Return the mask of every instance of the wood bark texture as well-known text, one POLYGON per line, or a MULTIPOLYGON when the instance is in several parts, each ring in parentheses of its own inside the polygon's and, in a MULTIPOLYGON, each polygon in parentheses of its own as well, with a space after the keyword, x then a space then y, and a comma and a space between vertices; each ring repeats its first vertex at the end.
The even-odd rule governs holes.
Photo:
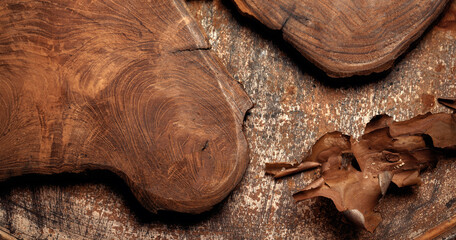
POLYGON ((163 210, 197 213, 207 210, 227 196, 241 179, 248 162, 248 150, 242 127, 244 115, 251 105, 249 98, 209 50, 210 46, 205 36, 180 0, 141 1, 137 0, 77 1, 70 0, 52 1, 7 0, 0 3, 0 181, 26 174, 51 174, 65 172, 79 172, 89 169, 105 169, 113 172, 125 180, 137 199, 150 211, 163 210))
MULTIPOLYGON (((329 78, 284 41, 280 32, 272 31, 253 19, 242 17, 232 0, 186 1, 191 14, 206 32, 211 48, 236 80, 240 82, 255 105, 246 116, 244 130, 249 147, 250 162, 240 183, 226 199, 209 211, 198 215, 187 215, 168 213, 151 214, 138 203, 121 179, 106 171, 90 171, 78 174, 60 174, 47 176, 31 175, 11 179, 0 183, 0 225, 6 233, 18 239, 36 239, 65 240, 88 239, 100 240, 175 239, 321 239, 329 240, 350 239, 413 239, 456 215, 456 177, 456 160, 454 156, 439 160, 437 165, 421 173, 422 185, 418 187, 390 188, 376 208, 384 219, 372 234, 343 221, 343 216, 329 199, 319 198, 296 203, 291 195, 304 188, 318 177, 318 169, 276 180, 264 175, 265 164, 271 162, 292 162, 299 159, 327 132, 336 130, 355 137, 363 135, 365 126, 373 116, 384 113, 394 117, 394 121, 402 121, 421 114, 453 111, 437 103, 437 97, 456 97, 456 0, 446 12, 445 16, 416 43, 390 71, 365 77, 354 77, 341 81, 329 78)), ((456 228, 446 234, 446 239, 455 239, 456 228)))
POLYGON ((282 31, 284 39, 293 45, 302 55, 322 69, 329 75, 333 77, 346 77, 354 75, 365 75, 374 72, 380 72, 390 68, 394 62, 425 30, 444 9, 448 0, 427 1, 419 0, 399 0, 395 1, 367 0, 339 0, 335 1, 329 0, 320 1, 308 0, 234 0, 241 12, 255 18, 270 28, 282 31))

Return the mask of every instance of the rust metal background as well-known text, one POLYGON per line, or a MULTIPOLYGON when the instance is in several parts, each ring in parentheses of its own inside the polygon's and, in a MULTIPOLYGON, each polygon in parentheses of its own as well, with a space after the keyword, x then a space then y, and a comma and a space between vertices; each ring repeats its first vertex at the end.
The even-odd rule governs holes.
POLYGON ((16 178, 0 184, 0 225, 14 237, 28 239, 201 239, 411 239, 456 214, 456 157, 443 158, 435 167, 424 172, 422 186, 403 189, 391 188, 377 208, 384 220, 373 234, 342 222, 342 217, 328 199, 317 199, 294 203, 291 195, 314 179, 317 173, 313 171, 276 181, 263 173, 264 162, 289 161, 300 158, 318 138, 328 131, 338 130, 359 137, 364 125, 376 114, 387 113, 399 121, 427 112, 450 111, 436 104, 436 96, 456 96, 456 0, 444 15, 396 64, 394 68, 385 73, 348 79, 330 79, 281 39, 280 33, 268 30, 256 21, 241 16, 231 2, 222 0, 188 2, 190 10, 206 32, 214 50, 234 78, 241 83, 255 104, 246 118, 245 133, 249 142, 251 161, 243 180, 230 196, 211 211, 197 216, 170 213, 152 214, 140 207, 124 183, 112 174, 105 172, 89 172, 77 175, 65 174, 54 176, 31 176, 16 178))

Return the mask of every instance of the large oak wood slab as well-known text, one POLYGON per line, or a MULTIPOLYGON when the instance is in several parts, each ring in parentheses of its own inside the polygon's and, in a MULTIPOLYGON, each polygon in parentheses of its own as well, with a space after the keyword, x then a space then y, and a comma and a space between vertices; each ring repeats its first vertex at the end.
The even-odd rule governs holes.
POLYGON ((333 77, 348 77, 354 75, 364 75, 389 69, 397 58, 416 40, 444 9, 449 0, 437 0, 433 1, 421 0, 401 0, 393 1, 371 0, 325 0, 321 1, 311 0, 234 0, 241 12, 255 18, 270 28, 282 31, 284 39, 291 43, 302 55, 322 69, 329 75, 333 77))
POLYGON ((180 0, 141 1, 137 0, 76 0, 43 1, 25 0, 8 0, 0 2, 0 181, 26 174, 51 174, 65 172, 79 172, 89 169, 105 169, 115 173, 125 180, 138 200, 150 211, 163 210, 197 213, 207 210, 227 196, 241 179, 248 162, 248 149, 242 129, 244 114, 252 104, 238 83, 233 80, 211 52, 206 37, 180 0))

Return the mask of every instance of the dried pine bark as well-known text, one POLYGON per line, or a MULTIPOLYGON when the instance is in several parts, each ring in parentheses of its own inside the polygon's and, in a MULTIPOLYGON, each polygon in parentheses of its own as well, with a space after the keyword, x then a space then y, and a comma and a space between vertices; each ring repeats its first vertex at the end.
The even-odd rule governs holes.
MULTIPOLYGON (((420 171, 429 166, 436 161, 438 155, 450 151, 456 151, 456 113, 451 114, 443 113, 434 114, 428 113, 403 122, 396 122, 386 115, 380 115, 373 118, 366 126, 364 135, 357 140, 338 132, 327 133, 316 142, 301 164, 289 165, 282 163, 270 163, 266 165, 266 172, 273 175, 277 178, 308 169, 317 167, 321 167, 321 177, 314 181, 305 188, 293 195, 295 200, 299 201, 320 196, 331 199, 338 210, 354 223, 372 232, 381 221, 380 215, 373 210, 381 196, 385 194, 391 182, 400 187, 421 184, 420 171)), ((448 99, 439 99, 447 105, 454 104, 454 100, 448 99)))

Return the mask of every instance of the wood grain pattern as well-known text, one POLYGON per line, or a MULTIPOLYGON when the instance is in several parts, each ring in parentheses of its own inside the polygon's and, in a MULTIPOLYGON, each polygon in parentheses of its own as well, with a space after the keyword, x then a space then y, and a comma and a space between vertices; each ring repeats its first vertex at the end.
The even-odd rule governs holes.
POLYGON ((0 2, 0 181, 26 174, 51 174, 65 172, 78 172, 90 169, 105 169, 115 173, 126 181, 139 201, 150 211, 163 210, 197 213, 207 210, 227 196, 240 180, 248 163, 248 149, 242 130, 243 117, 252 102, 237 83, 233 81, 213 54, 204 34, 179 0, 142 1, 136 0, 77 1, 67 0, 55 1, 9 0, 0 2))
MULTIPOLYGON (((382 215, 383 221, 373 233, 353 228, 351 224, 341 223, 342 217, 330 200, 318 199, 295 203, 291 195, 317 178, 313 171, 277 180, 264 175, 265 162, 298 160, 325 132, 336 130, 356 137, 362 135, 365 124, 375 115, 385 113, 400 121, 428 112, 453 112, 436 102, 437 97, 452 97, 456 91, 456 32, 455 11, 447 11, 443 21, 425 33, 422 38, 390 71, 359 78, 351 78, 341 81, 331 79, 283 41, 281 33, 272 31, 252 19, 241 16, 231 0, 186 1, 191 14, 206 32, 213 51, 237 81, 241 82, 255 106, 247 115, 244 128, 250 151, 250 162, 240 183, 228 197, 209 211, 198 216, 177 215, 168 213, 150 214, 140 206, 121 180, 110 174, 90 171, 85 173, 19 177, 0 183, 0 223, 10 234, 19 239, 39 239, 62 240, 89 239, 99 240, 176 239, 353 239, 414 239, 433 227, 456 215, 456 177, 456 158, 442 159, 437 165, 422 174, 423 184, 418 188, 389 189, 376 210, 382 215)), ((454 229, 445 239, 456 238, 454 229)), ((452 10, 456 10, 456 1, 452 0, 452 10)))
POLYGON ((419 37, 432 22, 444 9, 448 0, 427 1, 419 0, 399 0, 395 1, 367 0, 340 0, 336 1, 328 0, 323 1, 301 0, 234 0, 241 12, 257 19, 271 29, 282 31, 284 39, 288 41, 309 60, 321 68, 329 75, 335 77, 346 77, 354 75, 365 75, 374 72, 381 72, 391 67, 396 59, 408 48, 411 43, 419 37))

